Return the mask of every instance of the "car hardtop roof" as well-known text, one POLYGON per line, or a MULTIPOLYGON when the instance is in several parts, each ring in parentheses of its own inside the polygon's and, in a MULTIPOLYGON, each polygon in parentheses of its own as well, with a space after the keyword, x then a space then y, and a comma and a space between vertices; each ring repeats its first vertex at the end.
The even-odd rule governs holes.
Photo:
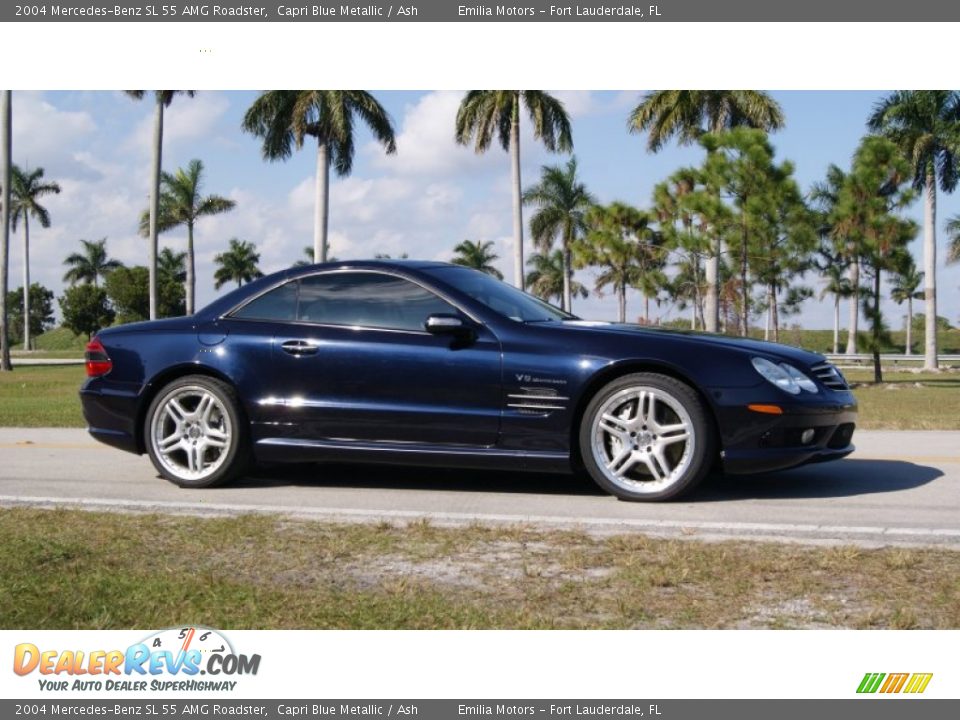
POLYGON ((299 270, 310 271, 322 268, 322 269, 376 268, 395 267, 399 268, 422 269, 447 266, 451 264, 446 262, 410 259, 400 259, 385 258, 381 259, 348 260, 300 266, 299 270))

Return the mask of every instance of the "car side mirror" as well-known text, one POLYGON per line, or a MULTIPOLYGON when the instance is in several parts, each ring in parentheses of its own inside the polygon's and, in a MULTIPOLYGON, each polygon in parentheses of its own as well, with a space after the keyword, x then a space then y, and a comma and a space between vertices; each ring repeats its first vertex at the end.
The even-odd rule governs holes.
POLYGON ((462 317, 452 314, 446 314, 438 313, 429 315, 424 323, 426 331, 435 335, 447 335, 462 336, 470 333, 472 330, 462 317))

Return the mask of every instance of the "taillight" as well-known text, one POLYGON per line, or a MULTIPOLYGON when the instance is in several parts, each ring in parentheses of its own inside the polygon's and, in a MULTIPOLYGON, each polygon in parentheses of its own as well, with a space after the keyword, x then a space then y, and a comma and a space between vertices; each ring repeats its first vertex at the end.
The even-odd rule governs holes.
POLYGON ((112 368, 112 362, 107 354, 105 348, 96 336, 86 345, 85 354, 85 359, 86 373, 88 377, 97 377, 102 376, 110 372, 112 368))

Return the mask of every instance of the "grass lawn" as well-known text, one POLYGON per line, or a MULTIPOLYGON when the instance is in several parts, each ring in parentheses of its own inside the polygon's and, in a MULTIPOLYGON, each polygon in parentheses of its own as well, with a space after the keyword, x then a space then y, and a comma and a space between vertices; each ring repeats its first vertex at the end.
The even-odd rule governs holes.
POLYGON ((33 341, 33 350, 26 352, 22 350, 22 344, 13 346, 12 353, 13 357, 57 358, 82 358, 87 341, 85 336, 77 335, 65 327, 57 327, 37 336, 33 341))
POLYGON ((0 509, 0 588, 0 628, 98 628, 165 627, 187 622, 230 628, 950 628, 960 627, 960 552, 945 550, 826 548, 743 542, 707 543, 627 535, 599 538, 575 532, 486 527, 440 528, 421 522, 404 525, 342 525, 257 516, 216 519, 93 513, 66 510, 0 509), (148 538, 151 552, 142 552, 148 538))
POLYGON ((85 369, 82 365, 70 366, 33 366, 19 367, 15 365, 14 372, 0 374, 0 426, 9 427, 85 427, 77 393, 85 377, 85 369))
POLYGON ((872 385, 873 369, 853 370, 844 370, 844 374, 851 383, 856 383, 854 391, 859 403, 858 427, 866 429, 889 429, 930 430, 937 429, 960 430, 960 372, 923 373, 883 370, 884 384, 872 385))
MULTIPOLYGON (((872 370, 857 369, 844 372, 849 380, 857 384, 855 392, 860 404, 859 427, 863 429, 960 429, 960 372, 929 373, 916 373, 908 371, 884 371, 885 383, 879 386, 868 384, 872 379, 872 370)), ((80 366, 52 367, 33 366, 16 368, 13 373, 0 373, 0 426, 43 427, 84 427, 77 392, 84 378, 84 368, 80 366)))

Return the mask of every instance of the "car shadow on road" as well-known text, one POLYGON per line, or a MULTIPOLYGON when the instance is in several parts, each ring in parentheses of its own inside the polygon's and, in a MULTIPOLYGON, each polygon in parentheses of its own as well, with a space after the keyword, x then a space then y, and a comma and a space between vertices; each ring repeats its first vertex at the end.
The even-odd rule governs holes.
POLYGON ((695 502, 712 502, 748 499, 801 499, 846 497, 903 491, 924 485, 942 476, 944 472, 938 468, 897 460, 859 459, 845 459, 837 462, 809 465, 791 470, 753 475, 731 476, 711 476, 688 500, 695 502))
MULTIPOLYGON (((602 496, 606 493, 585 477, 572 475, 510 472, 487 470, 457 470, 404 466, 322 463, 318 464, 273 465, 260 468, 235 483, 233 487, 260 487, 306 486, 398 490, 426 490, 584 496, 602 496)), ((837 462, 806 466, 792 470, 746 476, 711 475, 696 492, 682 499, 688 502, 722 502, 749 499, 790 499, 843 497, 902 491, 924 485, 943 475, 940 469, 908 462, 891 460, 848 459, 837 462)))
POLYGON ((369 488, 399 490, 441 490, 461 492, 481 492, 586 496, 606 494, 587 478, 572 475, 506 471, 445 469, 377 464, 355 464, 322 463, 318 464, 272 465, 260 468, 232 485, 236 487, 307 486, 350 488, 369 488))

